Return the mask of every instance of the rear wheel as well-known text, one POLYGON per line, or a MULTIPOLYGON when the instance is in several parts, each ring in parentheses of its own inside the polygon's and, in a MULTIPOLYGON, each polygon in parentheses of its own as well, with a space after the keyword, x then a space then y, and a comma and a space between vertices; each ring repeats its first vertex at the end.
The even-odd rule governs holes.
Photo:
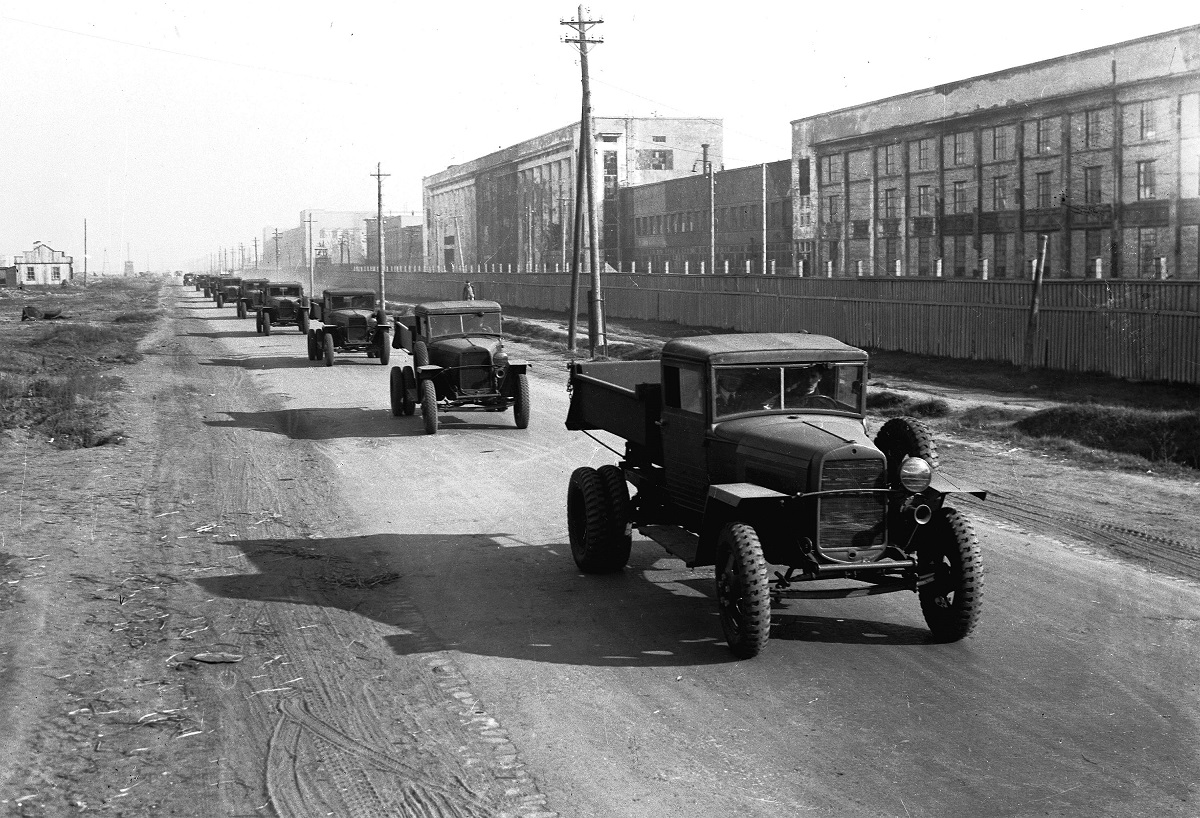
POLYGON ((413 353, 414 365, 418 367, 429 365, 429 356, 426 343, 422 341, 418 341, 413 344, 413 353))
POLYGON ((620 544, 614 537, 613 507, 605 480, 595 468, 585 466, 576 469, 572 474, 568 485, 567 508, 569 539, 573 558, 579 569, 586 573, 610 573, 621 569, 628 560, 628 548, 621 554, 620 544))
POLYGON ((379 351, 379 356, 381 363, 386 366, 390 363, 390 355, 391 349, 390 340, 387 333, 382 333, 381 336, 379 351))
POLYGON ((244 302, 239 300, 236 311, 238 318, 247 318, 247 311, 246 306, 244 302))
POLYGON ((525 429, 529 426, 531 402, 528 380, 526 374, 522 373, 517 375, 516 392, 514 403, 514 421, 518 429, 525 429))
POLYGON ((928 525, 924 541, 918 548, 918 570, 922 577, 932 575, 931 580, 918 588, 922 612, 935 640, 949 643, 964 638, 972 631, 979 617, 983 590, 983 577, 979 544, 971 523, 955 509, 944 508, 928 525))
POLYGON ((438 429, 438 411, 435 385, 429 380, 423 380, 420 385, 422 410, 425 432, 429 434, 435 434, 438 429))
POLYGON ((298 313, 297 323, 300 334, 304 334, 307 333, 309 326, 309 318, 306 311, 302 311, 298 313))
POLYGON ((402 383, 402 411, 404 415, 409 416, 414 414, 417 401, 417 392, 415 375, 411 367, 404 366, 401 373, 402 383))
POLYGON ((328 333, 323 333, 323 354, 325 366, 329 367, 333 365, 335 351, 334 346, 334 340, 332 335, 328 333))
POLYGON ((219 308, 223 308, 224 304, 224 297, 222 293, 218 293, 216 297, 216 306, 219 308))
MULTIPOLYGON (((257 311, 255 318, 255 324, 256 332, 260 334, 262 333, 262 315, 261 311, 257 311)), ((310 359, 311 361, 311 354, 310 359)))
POLYGON ((313 362, 317 357, 317 346, 315 336, 315 331, 311 330, 307 334, 307 345, 308 359, 313 362))
POLYGON ((402 368, 398 366, 391 369, 389 377, 389 393, 391 412, 394 417, 400 417, 404 412, 404 389, 402 368))
POLYGON ((270 313, 262 310, 261 315, 262 334, 270 336, 271 332, 271 318, 270 313))
POLYGON ((609 520, 610 551, 614 571, 623 568, 628 563, 632 540, 632 529, 630 524, 631 506, 629 493, 625 475, 621 468, 611 464, 600 467, 597 471, 604 486, 608 502, 609 520))
POLYGON ((770 599, 766 565, 757 533, 752 526, 742 523, 730 523, 723 528, 718 538, 716 572, 717 598, 722 628, 731 652, 740 658, 750 658, 757 655, 765 647, 770 635, 770 599))

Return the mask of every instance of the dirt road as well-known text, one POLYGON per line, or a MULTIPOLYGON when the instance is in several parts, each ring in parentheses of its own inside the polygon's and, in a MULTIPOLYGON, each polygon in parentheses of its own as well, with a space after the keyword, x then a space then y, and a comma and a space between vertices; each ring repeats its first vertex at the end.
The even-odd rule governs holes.
POLYGON ((688 570, 647 541, 636 542, 629 570, 615 577, 582 577, 571 562, 562 509, 565 480, 574 466, 615 461, 607 450, 562 428, 566 399, 558 357, 535 350, 533 425, 516 431, 509 415, 446 415, 436 438, 423 435, 419 417, 396 419, 387 410, 386 369, 362 356, 344 356, 330 369, 309 364, 300 334, 285 328, 264 339, 245 321, 180 290, 180 304, 128 376, 118 413, 130 439, 123 446, 64 453, 32 444, 9 449, 0 465, 0 762, 6 771, 0 801, 9 814, 461 816, 892 815, 1196 815, 1200 710, 1195 642, 1200 603, 1198 585, 1115 558, 1111 548, 1195 575, 1200 547, 1196 484, 1081 469, 979 444, 944 441, 942 461, 995 491, 986 503, 970 504, 988 564, 984 623, 975 636, 955 645, 928 644, 916 601, 907 595, 791 604, 777 616, 768 651, 754 662, 733 662, 720 642, 710 572, 688 570))

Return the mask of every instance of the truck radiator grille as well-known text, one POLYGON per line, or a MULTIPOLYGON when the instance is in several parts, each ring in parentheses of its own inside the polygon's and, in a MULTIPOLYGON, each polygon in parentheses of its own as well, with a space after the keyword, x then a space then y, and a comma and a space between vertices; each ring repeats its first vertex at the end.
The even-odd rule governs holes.
POLYGON ((485 350, 472 350, 462 354, 460 360, 459 383, 462 390, 486 390, 490 388, 491 361, 489 353, 485 350))
MULTIPOLYGON (((882 542, 884 529, 885 504, 880 501, 879 496, 867 494, 826 497, 820 499, 819 526, 819 542, 822 550, 846 548, 865 549, 882 542)), ((874 489, 884 487, 884 460, 856 460, 826 461, 822 469, 820 490, 874 489)))
POLYGON ((278 314, 280 319, 287 319, 289 320, 295 318, 296 313, 296 309, 294 304, 290 302, 278 302, 276 306, 278 314))
POLYGON ((364 343, 368 340, 367 319, 363 316, 357 315, 353 315, 349 317, 347 325, 347 341, 354 343, 364 343))

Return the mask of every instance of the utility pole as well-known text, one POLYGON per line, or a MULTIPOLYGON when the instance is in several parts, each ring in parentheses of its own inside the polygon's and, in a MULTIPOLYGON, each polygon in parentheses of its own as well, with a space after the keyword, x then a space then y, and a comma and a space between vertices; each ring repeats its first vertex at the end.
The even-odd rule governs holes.
MULTIPOLYGON (((280 232, 276 227, 273 232, 275 256, 275 267, 277 274, 280 269, 280 248, 279 244, 280 232)), ((313 295, 310 291, 309 296, 313 295)))
POLYGON ((88 250, 87 246, 88 242, 87 233, 87 221, 85 217, 84 222, 84 253, 83 257, 84 265, 84 286, 86 287, 88 283, 88 250))
POLYGON ((245 268, 245 252, 244 243, 239 243, 239 271, 244 272, 245 268))
POLYGON ((310 279, 309 293, 311 298, 315 291, 315 284, 314 263, 312 245, 312 228, 313 218, 310 210, 304 220, 307 226, 307 251, 310 279))
MULTIPOLYGON (((583 8, 581 4, 578 8, 578 19, 559 22, 575 29, 576 36, 563 39, 577 47, 581 57, 582 106, 580 132, 580 156, 577 164, 584 170, 583 174, 586 185, 586 203, 580 195, 580 183, 577 184, 576 250, 572 273, 573 293, 578 279, 578 268, 582 249, 579 245, 581 220, 578 212, 586 205, 587 211, 588 234, 590 239, 591 290, 589 294, 589 337, 590 355, 595 356, 597 347, 607 354, 607 343, 604 331, 603 302, 600 279, 599 241, 596 230, 594 144, 588 63, 588 45, 602 43, 603 39, 590 39, 586 36, 589 30, 604 20, 583 20, 583 8)), ((574 350, 574 310, 568 348, 574 350)))
POLYGON ((708 221, 709 249, 708 274, 715 274, 715 189, 712 165, 708 158, 709 143, 702 143, 702 158, 704 170, 708 180, 708 221))
POLYGON ((257 271, 259 265, 258 246, 257 236, 252 240, 254 249, 254 267, 257 271))
POLYGON ((385 306, 385 254, 382 207, 382 178, 391 175, 381 173, 381 163, 377 163, 377 171, 373 175, 377 180, 377 243, 379 255, 379 273, 378 277, 379 305, 381 311, 385 306))

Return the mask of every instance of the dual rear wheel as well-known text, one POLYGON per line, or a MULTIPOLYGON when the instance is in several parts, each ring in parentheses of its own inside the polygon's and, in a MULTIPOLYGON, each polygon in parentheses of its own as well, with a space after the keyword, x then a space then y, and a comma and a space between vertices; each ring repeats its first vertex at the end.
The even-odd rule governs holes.
POLYGON ((623 569, 629 560, 632 538, 628 486, 623 472, 617 466, 607 465, 600 468, 580 467, 572 473, 568 487, 567 506, 569 537, 573 557, 578 567, 586 573, 610 573, 623 569))

